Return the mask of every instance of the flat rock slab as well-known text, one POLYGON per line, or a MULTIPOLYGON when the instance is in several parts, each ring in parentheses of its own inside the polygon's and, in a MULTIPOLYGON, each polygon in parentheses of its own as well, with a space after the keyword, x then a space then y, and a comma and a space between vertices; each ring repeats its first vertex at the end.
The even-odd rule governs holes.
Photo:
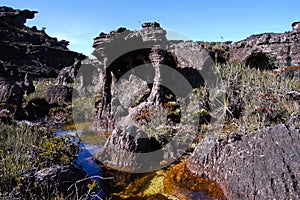
POLYGON ((205 176, 218 182, 223 190, 225 195, 229 199, 300 199, 300 191, 299 187, 300 175, 300 138, 299 129, 281 124, 273 127, 260 130, 256 134, 235 140, 231 138, 224 140, 209 136, 202 141, 197 147, 189 159, 187 165, 188 169, 195 174, 201 176, 205 176))

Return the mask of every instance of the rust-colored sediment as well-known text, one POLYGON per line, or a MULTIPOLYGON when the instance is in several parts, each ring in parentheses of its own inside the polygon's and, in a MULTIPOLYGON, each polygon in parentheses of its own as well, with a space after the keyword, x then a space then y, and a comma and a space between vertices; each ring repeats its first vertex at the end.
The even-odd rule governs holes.
POLYGON ((180 199, 200 199, 204 196, 203 192, 207 196, 213 199, 226 199, 222 191, 218 185, 214 182, 206 178, 202 178, 194 176, 190 172, 187 168, 185 162, 176 165, 172 165, 170 169, 167 173, 164 182, 165 192, 175 196, 180 199))
POLYGON ((113 199, 178 199, 183 200, 206 199, 216 199, 221 200, 226 199, 221 189, 216 183, 205 178, 195 177, 197 176, 192 175, 186 167, 186 162, 180 162, 182 163, 172 165, 167 169, 157 171, 152 173, 144 174, 130 174, 122 172, 117 172, 114 170, 108 170, 110 175, 114 175, 116 178, 113 182, 110 182, 110 187, 114 187, 114 191, 109 192, 113 199))

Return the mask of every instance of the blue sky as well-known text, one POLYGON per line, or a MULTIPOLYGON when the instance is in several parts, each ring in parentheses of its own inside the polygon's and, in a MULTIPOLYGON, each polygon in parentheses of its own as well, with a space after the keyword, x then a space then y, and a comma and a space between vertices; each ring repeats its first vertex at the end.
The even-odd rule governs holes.
POLYGON ((39 12, 33 20, 28 20, 27 25, 31 26, 35 25, 39 28, 46 27, 46 32, 51 36, 70 41, 69 49, 77 51, 89 55, 92 51, 93 38, 97 36, 100 32, 108 32, 122 26, 132 29, 139 29, 142 22, 149 21, 159 21, 163 28, 177 32, 190 39, 204 41, 221 41, 221 35, 226 40, 237 41, 243 39, 252 34, 267 32, 282 32, 291 30, 291 23, 294 21, 300 21, 300 0, 254 0, 250 1, 224 0, 205 1, 197 0, 126 0, 50 0, 1 0, 0 5, 10 6, 14 8, 36 10, 39 12))

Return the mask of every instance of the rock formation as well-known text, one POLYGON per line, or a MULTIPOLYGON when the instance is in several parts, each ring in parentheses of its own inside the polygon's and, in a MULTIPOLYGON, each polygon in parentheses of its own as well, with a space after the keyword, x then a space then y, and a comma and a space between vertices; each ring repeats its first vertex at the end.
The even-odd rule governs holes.
POLYGON ((69 87, 64 85, 52 85, 54 86, 49 86, 46 90, 44 96, 45 94, 45 100, 50 104, 56 104, 61 106, 72 101, 72 88, 69 87))
POLYGON ((33 19, 37 11, 21 10, 17 10, 3 6, 0 9, 0 102, 8 105, 17 105, 17 111, 21 110, 23 96, 25 93, 29 94, 35 91, 32 81, 39 78, 56 78, 59 73, 60 75, 58 81, 64 84, 68 82, 72 82, 72 78, 76 75, 76 71, 80 66, 80 60, 84 59, 85 55, 68 50, 67 46, 69 42, 64 40, 60 41, 47 35, 44 30, 38 30, 35 26, 30 28, 24 25, 28 19, 33 19), (65 67, 65 71, 60 72, 65 67))
POLYGON ((0 76, 10 75, 13 79, 19 79, 28 73, 36 77, 51 77, 55 78, 60 70, 65 67, 73 65, 75 59, 84 59, 84 55, 74 52, 68 50, 66 41, 59 41, 55 38, 49 37, 44 30, 39 30, 35 27, 29 28, 24 25, 27 19, 32 19, 37 12, 36 11, 22 10, 17 10, 7 7, 0 7, 0 65, 5 69, 0 71, 0 76))
MULTIPOLYGON (((98 70, 100 83, 97 84, 96 90, 102 98, 98 103, 98 109, 95 124, 96 129, 114 133, 105 145, 102 152, 98 156, 99 160, 104 161, 108 164, 113 163, 115 165, 126 156, 126 163, 122 163, 127 170, 134 169, 138 170, 138 156, 134 154, 135 150, 126 148, 132 144, 145 147, 144 141, 150 141, 155 144, 146 147, 152 151, 156 151, 155 146, 159 146, 163 144, 166 139, 164 136, 158 140, 144 132, 143 127, 150 123, 154 124, 155 118, 161 118, 164 122, 171 121, 177 124, 180 120, 175 120, 180 114, 180 110, 177 106, 178 113, 172 117, 159 112, 159 107, 170 101, 176 102, 180 98, 186 98, 187 94, 204 83, 203 76, 209 75, 211 67, 214 64, 209 55, 198 43, 186 43, 182 42, 176 43, 171 43, 166 40, 166 32, 157 22, 152 23, 144 23, 141 30, 133 31, 121 28, 108 34, 102 33, 94 39, 94 56, 96 56, 99 62, 98 70), (113 156, 107 157, 107 152, 115 152, 115 150, 126 150, 124 155, 114 153, 113 156), (138 84, 131 87, 130 84, 138 84)), ((167 157, 172 161, 171 153, 160 151, 156 161, 152 169, 156 169, 163 157, 167 157)), ((149 165, 140 167, 143 168, 151 167, 149 165)))
POLYGON ((300 171, 300 156, 299 152, 300 144, 299 130, 292 126, 288 126, 281 124, 273 127, 263 129, 252 135, 242 138, 238 135, 233 134, 227 139, 223 140, 210 136, 206 137, 197 147, 189 159, 187 166, 191 172, 197 175, 207 177, 218 182, 222 188, 227 199, 299 199, 300 195, 299 183, 300 171))
POLYGON ((293 32, 294 31, 299 31, 300 29, 300 22, 299 21, 297 22, 292 23, 293 32))
POLYGON ((30 199, 32 198, 37 199, 41 199, 50 193, 56 193, 61 196, 65 198, 75 197, 76 195, 80 196, 88 189, 84 186, 91 182, 89 179, 82 181, 83 179, 87 177, 87 174, 77 167, 70 165, 53 165, 53 166, 46 168, 40 170, 35 172, 29 172, 24 175, 24 181, 26 186, 23 189, 23 185, 21 188, 13 190, 13 192, 9 195, 13 199, 30 199), (77 195, 75 192, 72 191, 77 191, 77 195), (81 182, 77 183, 77 181, 81 181, 81 182), (29 198, 29 193, 31 195, 29 198))
POLYGON ((300 35, 299 22, 292 23, 293 31, 282 33, 268 33, 253 35, 244 40, 234 43, 230 47, 230 62, 241 61, 253 67, 258 67, 267 69, 279 67, 291 66, 296 66, 300 65, 300 35))
MULTIPOLYGON (((182 87, 183 81, 177 80, 172 81, 171 75, 166 76, 164 69, 164 65, 176 70, 186 79, 192 88, 197 88, 205 82, 209 85, 215 83, 207 83, 207 80, 214 80, 213 73, 210 66, 214 65, 213 60, 220 63, 240 61, 238 62, 244 62, 251 67, 269 69, 280 66, 293 65, 300 65, 299 49, 299 45, 298 41, 300 34, 297 27, 297 23, 293 25, 293 31, 280 34, 276 34, 270 33, 251 36, 245 40, 234 43, 230 42, 218 43, 195 42, 189 41, 168 41, 166 38, 166 31, 160 27, 159 23, 144 23, 141 30, 132 31, 122 27, 115 31, 111 31, 109 34, 101 33, 94 40, 93 46, 95 49, 94 54, 97 58, 99 62, 99 77, 100 82, 97 86, 97 91, 102 98, 99 102, 97 115, 95 123, 95 128, 105 131, 113 132, 119 129, 123 132, 131 125, 133 118, 139 124, 148 124, 151 120, 146 110, 153 105, 162 105, 170 101, 176 101, 182 97, 169 91, 175 88, 177 89, 182 87), (126 81, 119 80, 125 78, 127 80, 133 80, 140 85, 145 85, 140 82, 145 80, 148 87, 141 86, 144 92, 139 92, 137 87, 134 92, 120 94, 127 99, 125 100, 118 98, 118 91, 125 90, 126 81), (139 66, 144 66, 142 72, 139 72, 139 66), (170 88, 166 80, 173 82, 170 88), (127 74, 135 74, 135 78, 127 74), (197 56, 193 55, 193 52, 197 52, 197 56), (135 94, 140 94, 139 98, 135 94), (125 101, 126 106, 122 105, 125 101), (120 117, 119 113, 124 116, 120 117)), ((137 130, 133 135, 137 134, 141 130, 137 130)), ((181 92, 183 98, 185 93, 181 92)), ((118 145, 110 143, 111 146, 118 145)), ((106 148, 110 145, 106 143, 106 148)), ((180 118, 176 122, 180 122, 180 118)))
MULTIPOLYGON (((175 43, 166 41, 166 31, 160 27, 158 23, 154 22, 152 23, 144 23, 141 30, 135 31, 131 31, 124 28, 121 28, 108 34, 102 33, 94 39, 94 46, 95 50, 93 54, 98 58, 100 66, 99 67, 101 75, 101 84, 102 88, 96 87, 103 98, 101 102, 102 106, 98 118, 106 118, 105 112, 111 112, 106 109, 112 104, 112 97, 115 91, 114 85, 123 76, 127 73, 138 73, 138 77, 146 82, 150 85, 151 92, 146 94, 148 103, 163 103, 167 101, 164 97, 171 93, 162 86, 167 84, 165 79, 172 79, 171 76, 167 77, 161 66, 164 65, 174 69, 186 78, 193 88, 199 87, 204 81, 198 71, 208 70, 213 63, 210 57, 200 44, 192 42, 188 43, 183 42, 175 43), (141 73, 134 71, 137 66, 144 66, 143 70, 141 73), (193 55, 190 51, 197 51, 197 56, 193 55)), ((178 84, 177 80, 173 80, 172 84, 178 84)), ((180 85, 174 85, 173 88, 180 88, 180 85)))

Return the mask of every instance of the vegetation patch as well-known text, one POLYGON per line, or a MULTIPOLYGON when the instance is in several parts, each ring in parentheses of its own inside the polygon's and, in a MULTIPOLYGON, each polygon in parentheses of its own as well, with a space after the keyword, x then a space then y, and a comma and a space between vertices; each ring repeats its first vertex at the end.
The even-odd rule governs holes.
POLYGON ((0 193, 0 197, 8 198, 11 192, 16 190, 22 193, 23 196, 29 198, 35 195, 30 193, 31 189, 27 186, 32 185, 35 187, 39 187, 38 185, 34 186, 30 179, 27 175, 57 164, 66 164, 64 165, 72 164, 77 157, 78 149, 77 145, 71 142, 72 138, 70 137, 62 137, 54 138, 52 133, 42 128, 35 126, 31 126, 25 123, 21 123, 17 125, 11 125, 1 124, 0 129, 0 193))

